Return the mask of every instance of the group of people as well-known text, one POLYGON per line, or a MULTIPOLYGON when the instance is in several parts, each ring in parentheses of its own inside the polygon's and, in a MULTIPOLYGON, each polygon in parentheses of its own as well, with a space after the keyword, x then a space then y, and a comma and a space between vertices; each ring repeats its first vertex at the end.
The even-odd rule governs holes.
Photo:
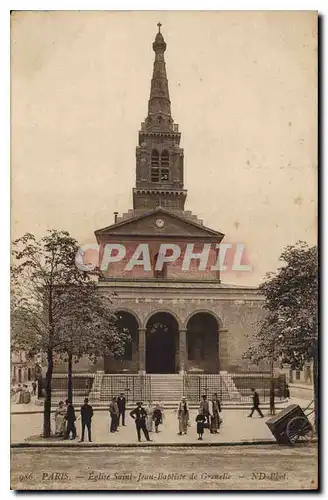
POLYGON ((11 391, 11 399, 13 403, 18 404, 29 404, 31 401, 31 394, 36 395, 36 390, 37 386, 36 382, 33 381, 30 389, 27 384, 23 384, 19 383, 17 384, 13 384, 11 391))
MULTIPOLYGON (((143 430, 145 436, 148 441, 150 441, 149 434, 155 427, 155 432, 159 433, 159 425, 163 423, 164 413, 164 409, 162 403, 155 403, 154 406, 150 400, 147 406, 143 409, 142 402, 138 402, 136 408, 130 412, 130 416, 135 420, 138 438, 139 442, 141 439, 141 430, 143 430)), ((117 397, 113 397, 109 406, 110 426, 110 432, 113 433, 117 432, 121 421, 122 426, 126 426, 125 425, 126 399, 123 392, 117 397)))
MULTIPOLYGON (((204 428, 209 429, 211 434, 215 434, 219 433, 219 429, 223 419, 219 416, 222 409, 221 404, 219 399, 217 393, 214 393, 209 401, 206 394, 203 395, 199 407, 198 413, 196 417, 196 428, 199 440, 203 440, 204 428)), ((188 403, 185 396, 183 396, 178 407, 178 420, 179 424, 178 429, 178 435, 187 434, 188 427, 190 426, 190 419, 188 403)))
MULTIPOLYGON (((157 434, 159 431, 159 426, 164 422, 164 408, 162 403, 155 403, 154 406, 150 400, 144 409, 143 404, 140 400, 129 414, 135 422, 138 441, 141 442, 141 430, 146 440, 151 441, 150 434, 154 429, 157 434)), ((218 434, 221 425, 223 421, 220 415, 222 411, 221 403, 216 392, 215 392, 209 400, 206 394, 203 395, 199 405, 198 413, 196 417, 196 429, 199 441, 203 439, 204 431, 207 428, 211 434, 218 434)), ((77 434, 75 422, 77 420, 74 407, 70 401, 66 399, 65 403, 60 401, 55 413, 55 423, 56 427, 55 432, 57 436, 61 436, 65 439, 76 439, 77 434)), ((118 432, 119 425, 125 426, 126 400, 123 392, 117 397, 113 397, 109 407, 110 424, 109 429, 110 433, 118 432)), ((178 435, 186 435, 191 424, 189 406, 186 397, 183 395, 177 409, 178 427, 178 435)), ((85 430, 87 428, 89 442, 91 442, 91 425, 93 414, 93 408, 89 403, 88 398, 85 398, 80 410, 81 428, 81 438, 80 442, 84 442, 85 430)), ((255 410, 263 419, 263 414, 259 406, 259 396, 255 389, 252 389, 253 399, 253 404, 251 412, 248 416, 251 418, 255 410)))
MULTIPOLYGON (((75 421, 77 420, 74 407, 71 401, 67 400, 64 402, 60 401, 55 412, 55 435, 62 438, 72 440, 76 439, 77 434, 75 421)), ((84 442, 85 430, 87 427, 89 442, 92 442, 91 435, 91 423, 93 415, 93 409, 89 402, 88 398, 84 398, 84 404, 81 406, 79 420, 81 417, 81 438, 80 442, 84 442)))

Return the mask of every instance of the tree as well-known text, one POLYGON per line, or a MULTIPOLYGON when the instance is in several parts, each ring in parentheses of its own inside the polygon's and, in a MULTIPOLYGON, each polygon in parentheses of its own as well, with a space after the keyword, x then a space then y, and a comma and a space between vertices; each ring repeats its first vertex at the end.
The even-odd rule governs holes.
POLYGON ((305 242, 299 242, 295 245, 286 247, 279 259, 283 264, 275 273, 268 273, 265 280, 260 286, 260 293, 265 296, 264 308, 267 314, 256 333, 253 341, 244 356, 256 363, 262 360, 273 360, 289 364, 292 370, 302 370, 306 362, 313 361, 315 405, 317 416, 317 398, 318 394, 317 383, 318 379, 317 362, 318 306, 317 302, 318 292, 318 259, 316 246, 309 247, 305 242))
POLYGON ((72 377, 73 367, 73 362, 77 363, 83 356, 87 356, 91 361, 95 363, 98 357, 109 355, 119 358, 124 354, 125 346, 131 339, 130 334, 124 329, 119 328, 117 315, 110 308, 111 299, 107 297, 100 295, 96 283, 90 281, 87 286, 74 286, 67 289, 63 290, 63 301, 65 304, 66 313, 61 322, 61 326, 56 347, 56 352, 61 359, 68 362, 68 389, 67 398, 72 401, 73 391, 72 377))
POLYGON ((76 265, 75 260, 78 249, 78 242, 65 231, 50 230, 38 242, 33 235, 28 233, 14 242, 12 246, 13 264, 11 269, 12 285, 11 317, 12 321, 12 349, 20 349, 26 351, 30 356, 40 353, 45 353, 47 361, 45 392, 43 436, 48 438, 51 434, 51 384, 54 365, 54 356, 78 358, 85 354, 95 357, 111 352, 118 355, 122 350, 127 337, 118 334, 113 313, 110 306, 110 299, 99 294, 96 282, 97 270, 93 272, 81 271, 76 265))

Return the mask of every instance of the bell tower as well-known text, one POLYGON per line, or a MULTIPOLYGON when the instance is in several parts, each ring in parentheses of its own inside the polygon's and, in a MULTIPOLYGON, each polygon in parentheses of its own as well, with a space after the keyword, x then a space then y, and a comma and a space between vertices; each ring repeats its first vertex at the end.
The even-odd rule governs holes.
POLYGON ((153 46, 155 56, 148 108, 148 115, 139 132, 139 144, 136 148, 136 186, 133 190, 133 210, 151 210, 161 206, 167 209, 183 211, 187 192, 183 187, 183 150, 180 146, 181 135, 179 131, 179 126, 175 124, 171 115, 171 107, 164 55, 166 45, 161 30, 161 23, 157 23, 158 29, 153 46))

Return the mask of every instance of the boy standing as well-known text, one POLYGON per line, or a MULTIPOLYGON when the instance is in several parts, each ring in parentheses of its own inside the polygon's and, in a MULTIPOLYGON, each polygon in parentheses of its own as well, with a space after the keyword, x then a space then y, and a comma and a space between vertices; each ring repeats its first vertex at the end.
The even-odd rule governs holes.
POLYGON ((206 418, 204 414, 201 410, 199 410, 199 414, 196 417, 197 426, 198 440, 202 440, 203 438, 204 430, 204 426, 206 418))

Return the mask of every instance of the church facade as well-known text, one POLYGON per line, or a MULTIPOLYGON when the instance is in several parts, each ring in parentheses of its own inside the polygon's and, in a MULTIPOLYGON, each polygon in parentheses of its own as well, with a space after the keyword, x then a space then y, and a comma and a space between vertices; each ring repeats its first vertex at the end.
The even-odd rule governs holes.
POLYGON ((167 46, 159 29, 153 44, 155 56, 147 117, 139 132, 139 143, 136 149, 136 181, 133 190, 133 208, 119 218, 116 213, 114 224, 95 232, 100 249, 100 258, 104 259, 106 248, 112 250, 117 245, 123 245, 126 251, 123 257, 105 267, 99 286, 101 292, 112 297, 113 306, 117 312, 120 327, 130 331, 132 342, 126 348, 124 359, 105 358, 103 365, 98 364, 98 369, 103 369, 105 373, 209 373, 249 371, 249 366, 242 356, 262 314, 263 299, 255 288, 224 285, 220 279, 220 271, 217 266, 218 252, 217 247, 224 238, 224 233, 205 227, 198 217, 185 209, 187 191, 184 187, 184 152, 180 145, 181 133, 171 114, 171 106, 164 54, 167 46), (146 245, 148 269, 141 265, 129 266, 129 260, 139 245, 146 245), (170 249, 179 247, 179 254, 174 260, 158 265, 163 243, 167 250, 166 257, 170 255, 170 249), (187 251, 191 252, 188 269, 183 269, 187 251), (205 264, 200 261, 205 252, 207 260, 205 264))
POLYGON ((218 261, 218 248, 224 237, 224 233, 206 227, 198 217, 185 209, 187 191, 184 186, 184 152, 180 145, 181 133, 171 114, 171 106, 164 54, 167 47, 159 26, 153 46, 155 55, 147 116, 139 132, 139 143, 136 149, 136 179, 133 191, 133 208, 121 216, 115 213, 114 223, 95 232, 100 251, 100 262, 105 262, 99 285, 100 292, 109 296, 118 317, 119 327, 130 332, 132 342, 126 345, 124 358, 105 357, 92 366, 87 360, 83 360, 74 368, 75 372, 101 372, 107 374, 175 374, 198 373, 202 374, 239 373, 259 370, 242 357, 263 313, 262 307, 263 299, 254 287, 231 286, 221 283, 218 261), (138 253, 137 258, 133 267, 130 259, 138 253), (173 255, 177 247, 179 252, 173 255), (120 254, 120 247, 125 250, 120 254))

